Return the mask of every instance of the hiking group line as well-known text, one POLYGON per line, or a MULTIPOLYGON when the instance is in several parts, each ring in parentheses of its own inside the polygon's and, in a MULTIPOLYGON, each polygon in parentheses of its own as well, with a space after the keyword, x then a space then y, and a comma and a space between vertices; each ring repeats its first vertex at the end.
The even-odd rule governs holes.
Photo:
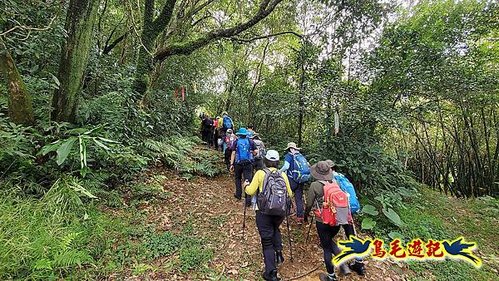
MULTIPOLYGON (((235 132, 234 123, 226 111, 220 117, 212 118, 206 113, 201 114, 201 131, 202 139, 208 146, 222 151, 226 168, 234 177, 235 190, 234 199, 243 201, 243 238, 246 225, 247 207, 255 211, 256 224, 260 238, 264 265, 262 276, 264 280, 279 281, 278 268, 284 261, 282 240, 280 226, 286 218, 290 257, 293 262, 293 256, 289 223, 293 201, 296 208, 294 219, 299 226, 309 222, 309 216, 312 217, 307 234, 306 243, 310 235, 311 227, 314 220, 322 251, 326 272, 319 275, 320 281, 332 281, 337 280, 333 258, 342 252, 334 239, 342 227, 348 239, 355 236, 354 215, 361 209, 353 184, 342 174, 337 172, 335 163, 331 160, 319 161, 311 166, 295 142, 289 142, 286 147, 282 166, 280 166, 281 158, 278 151, 271 149, 267 150, 259 134, 255 132, 253 126, 241 127, 235 132), (310 183, 310 187, 305 191, 305 184, 310 183)), ((341 275, 348 275, 353 271, 360 275, 365 275, 364 261, 356 257, 354 261, 342 263, 338 266, 341 275)))

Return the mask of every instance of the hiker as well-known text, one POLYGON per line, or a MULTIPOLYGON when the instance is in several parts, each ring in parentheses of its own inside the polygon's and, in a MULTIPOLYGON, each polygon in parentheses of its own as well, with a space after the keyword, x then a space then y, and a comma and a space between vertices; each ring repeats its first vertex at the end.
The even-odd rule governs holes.
POLYGON ((219 126, 218 121, 219 123, 219 118, 217 115, 217 117, 213 119, 212 136, 212 140, 214 148, 218 151, 219 146, 219 126))
POLYGON ((237 136, 234 134, 232 129, 228 129, 224 138, 223 148, 224 160, 225 163, 227 167, 227 171, 230 171, 230 165, 232 150, 234 143, 237 139, 237 136))
POLYGON ((258 133, 254 133, 250 138, 254 141, 257 151, 257 154, 255 155, 254 168, 256 171, 261 170, 264 168, 264 163, 263 159, 266 153, 265 146, 258 133))
POLYGON ((222 136, 226 136, 225 135, 228 129, 230 129, 234 130, 233 122, 231 118, 225 110, 222 114, 222 123, 221 132, 222 136))
POLYGON ((209 115, 210 114, 205 113, 203 114, 202 123, 202 140, 208 143, 208 147, 210 147, 211 139, 211 132, 213 124, 212 120, 209 115))
MULTIPOLYGON (((308 215, 313 208, 316 222, 316 227, 323 253, 327 274, 321 273, 320 278, 321 281, 333 281, 337 280, 332 261, 333 254, 338 250, 336 244, 333 239, 339 231, 342 226, 348 239, 355 234, 352 217, 348 203, 348 194, 342 191, 336 182, 332 180, 332 171, 329 165, 326 161, 320 161, 311 167, 311 174, 316 180, 311 185, 307 194, 307 204, 305 212, 308 215), (325 193, 328 202, 325 203, 325 193)), ((349 267, 360 275, 364 275, 365 270, 362 260, 357 260, 349 267)))
MULTIPOLYGON (((234 195, 236 199, 240 200, 242 196, 242 176, 246 180, 251 181, 253 177, 253 165, 254 157, 257 153, 256 149, 255 144, 252 140, 247 137, 248 133, 246 128, 240 128, 236 134, 238 138, 233 144, 231 148, 232 151, 230 163, 230 171, 235 173, 235 179, 236 191, 234 195)), ((251 203, 251 198, 246 196, 245 197, 245 204, 249 206, 251 203)))
POLYGON ((266 280, 276 281, 281 280, 277 275, 277 267, 284 262, 282 241, 281 234, 279 228, 286 216, 288 203, 292 195, 290 185, 286 174, 277 170, 279 163, 279 153, 274 150, 269 150, 264 158, 266 168, 262 170, 257 171, 252 181, 245 186, 245 191, 250 197, 258 193, 258 202, 256 212, 256 224, 260 235, 265 267, 263 274, 263 279, 266 280))
POLYGON ((250 138, 254 136, 253 135, 257 132, 254 131, 254 126, 252 125, 248 125, 247 129, 248 131, 248 135, 250 138))
POLYGON ((304 156, 300 152, 301 148, 297 147, 295 142, 289 142, 286 149, 287 153, 285 156, 284 163, 280 170, 282 172, 286 172, 290 182, 291 188, 294 194, 296 207, 296 220, 299 225, 303 224, 304 218, 304 212, 303 193, 304 183, 307 182, 310 177, 310 172, 309 165, 307 161, 304 156))

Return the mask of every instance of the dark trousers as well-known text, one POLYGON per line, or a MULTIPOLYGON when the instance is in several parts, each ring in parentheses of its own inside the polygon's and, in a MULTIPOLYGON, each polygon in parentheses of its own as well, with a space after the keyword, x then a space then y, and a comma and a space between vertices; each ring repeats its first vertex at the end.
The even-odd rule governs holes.
POLYGON ((202 132, 202 140, 208 143, 210 142, 210 136, 211 132, 209 130, 203 129, 202 132))
POLYGON ((348 239, 351 236, 356 234, 354 230, 353 225, 348 224, 339 226, 331 226, 317 221, 316 224, 317 230, 321 245, 323 249, 324 261, 326 269, 329 274, 334 273, 334 266, 332 263, 333 252, 336 252, 338 247, 337 246, 333 239, 339 231, 342 226, 348 239))
POLYGON ((218 150, 219 146, 218 147, 218 142, 219 134, 217 129, 215 129, 212 136, 213 137, 212 141, 215 149, 218 150))
POLYGON ((293 191, 295 200, 296 208, 296 216, 299 218, 304 218, 304 208, 303 193, 304 183, 299 183, 294 181, 294 180, 288 176, 291 189, 293 191))
MULTIPOLYGON (((250 182, 252 181, 253 175, 253 167, 252 162, 247 161, 249 162, 245 163, 236 163, 234 166, 235 180, 236 190, 235 195, 238 199, 242 197, 242 177, 244 177, 244 180, 248 180, 250 182)), ((250 204, 251 200, 251 198, 247 196, 245 196, 246 200, 246 204, 250 204)))
POLYGON ((224 160, 227 167, 227 170, 230 170, 230 162, 232 151, 228 148, 227 147, 224 153, 224 160))
POLYGON ((279 228, 285 217, 265 215, 259 211, 256 211, 256 223, 261 239, 262 248, 264 260, 265 268, 265 274, 268 275, 271 271, 276 269, 276 251, 282 251, 282 241, 281 234, 279 228))

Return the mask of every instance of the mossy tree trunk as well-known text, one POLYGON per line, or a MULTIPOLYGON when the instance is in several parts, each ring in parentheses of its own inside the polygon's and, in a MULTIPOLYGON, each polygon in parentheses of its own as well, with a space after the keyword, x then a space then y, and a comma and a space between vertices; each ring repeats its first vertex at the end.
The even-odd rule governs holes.
POLYGON ((67 34, 67 38, 63 45, 59 67, 58 77, 60 84, 59 88, 55 92, 52 101, 52 105, 53 109, 51 119, 55 121, 62 121, 73 122, 75 121, 79 95, 81 90, 84 73, 87 64, 92 43, 93 26, 96 20, 99 0, 70 0, 65 27, 67 34))
POLYGON ((143 98, 149 88, 150 80, 150 76, 153 70, 154 66, 153 58, 155 50, 155 42, 158 37, 165 29, 170 22, 175 5, 176 0, 169 0, 165 3, 161 12, 155 20, 154 17, 154 12, 155 0, 146 0, 145 5, 143 21, 143 28, 141 36, 141 46, 138 57, 136 73, 133 88, 137 95, 133 98, 137 101, 143 98))
POLYGON ((34 121, 34 117, 32 103, 32 98, 26 89, 25 85, 13 59, 8 50, 1 37, 0 38, 0 72, 4 74, 7 83, 8 93, 8 111, 10 119, 15 123, 20 124, 31 125, 34 121))

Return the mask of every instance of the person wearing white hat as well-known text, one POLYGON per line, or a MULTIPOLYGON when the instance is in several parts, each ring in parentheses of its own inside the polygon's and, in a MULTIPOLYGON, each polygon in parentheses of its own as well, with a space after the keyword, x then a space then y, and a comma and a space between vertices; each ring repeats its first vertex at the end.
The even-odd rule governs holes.
MULTIPOLYGON (((264 259, 265 269, 263 275, 264 280, 276 281, 281 280, 277 275, 277 266, 281 264, 284 260, 282 253, 283 248, 281 235, 279 227, 285 218, 285 216, 272 215, 265 214, 257 208, 256 213, 256 223, 261 239, 262 248, 264 259)), ((279 164, 279 153, 275 150, 268 150, 264 158, 265 169, 256 172, 251 183, 247 184, 244 191, 250 196, 263 192, 264 185, 269 177, 266 176, 270 173, 278 172, 277 168, 279 164)), ((281 171, 281 175, 286 187, 288 198, 292 198, 292 193, 287 175, 281 171)))

